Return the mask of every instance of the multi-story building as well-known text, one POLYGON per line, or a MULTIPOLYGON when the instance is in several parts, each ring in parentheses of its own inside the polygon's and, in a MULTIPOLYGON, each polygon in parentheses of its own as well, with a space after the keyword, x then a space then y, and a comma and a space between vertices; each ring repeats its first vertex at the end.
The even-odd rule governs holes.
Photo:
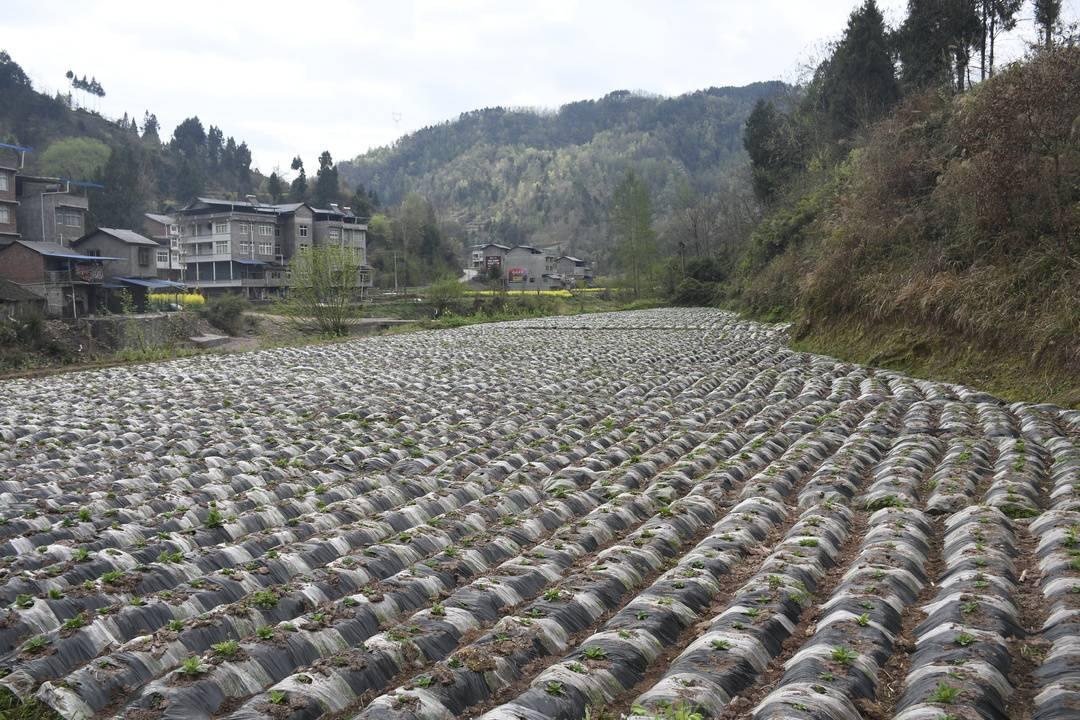
POLYGON ((16 177, 23 167, 25 160, 25 153, 30 152, 30 148, 15 145, 0 143, 0 240, 10 240, 20 237, 18 229, 18 211, 19 203, 16 192, 17 181, 16 177))
POLYGON ((363 268, 358 280, 360 287, 371 287, 371 274, 366 262, 366 224, 348 208, 314 208, 305 203, 261 204, 254 195, 244 201, 200 197, 177 212, 184 282, 190 287, 213 291, 217 289, 239 291, 252 297, 263 297, 280 294, 288 281, 288 264, 295 255, 312 247, 335 245, 352 249, 363 268))
POLYGON ((181 226, 175 216, 160 214, 146 213, 143 231, 146 236, 155 241, 159 246, 156 252, 156 262, 158 277, 162 279, 177 282, 183 280, 185 269, 181 254, 181 226))
POLYGON ((20 236, 26 240, 67 245, 84 235, 89 204, 85 193, 87 188, 101 186, 91 183, 55 177, 46 177, 17 174, 16 179, 16 194, 18 201, 18 224, 20 236))

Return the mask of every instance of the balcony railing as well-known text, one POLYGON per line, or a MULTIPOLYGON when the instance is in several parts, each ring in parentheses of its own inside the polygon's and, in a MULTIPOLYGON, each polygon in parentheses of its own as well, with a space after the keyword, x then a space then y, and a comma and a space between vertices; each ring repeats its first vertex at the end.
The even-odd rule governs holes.
POLYGON ((55 284, 60 283, 70 283, 72 279, 70 271, 65 270, 61 271, 44 271, 44 279, 46 283, 51 283, 55 284))

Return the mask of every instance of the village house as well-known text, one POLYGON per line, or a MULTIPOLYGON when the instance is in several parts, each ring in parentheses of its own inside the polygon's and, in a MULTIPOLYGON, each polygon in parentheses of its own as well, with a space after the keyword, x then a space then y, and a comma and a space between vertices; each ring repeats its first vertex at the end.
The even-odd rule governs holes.
MULTIPOLYGON (((117 258, 104 266, 104 288, 110 291, 126 290, 133 300, 135 307, 142 309, 146 307, 147 293, 182 289, 181 284, 159 278, 157 264, 158 243, 131 230, 107 228, 99 228, 72 243, 73 248, 89 257, 108 257, 117 258)), ((123 310, 115 292, 110 292, 109 310, 116 312, 123 310)))
POLYGON ((465 280, 483 281, 497 277, 508 290, 546 290, 572 288, 592 280, 592 271, 587 261, 574 257, 560 254, 558 250, 539 248, 527 245, 508 246, 495 243, 489 243, 470 247, 469 266, 465 268, 465 280))
POLYGON ((45 298, 30 291, 11 281, 0 279, 0 320, 18 319, 36 316, 44 316, 46 308, 45 298))
POLYGON ((20 237, 26 240, 67 245, 85 234, 89 202, 85 194, 88 187, 101 187, 96 184, 54 177, 46 177, 17 174, 16 179, 16 192, 18 200, 18 224, 20 237))
POLYGON ((214 292, 219 290, 238 291, 253 298, 265 298, 281 294, 288 281, 288 265, 293 257, 309 248, 332 245, 350 249, 363 267, 357 282, 361 288, 371 287, 371 274, 366 262, 366 224, 347 207, 315 208, 305 203, 263 204, 252 194, 244 201, 200 197, 177 212, 184 282, 190 287, 214 292))
POLYGON ((109 256, 88 256, 56 243, 33 241, 19 238, 0 247, 0 276, 45 299, 48 315, 76 319, 95 312, 105 301, 105 263, 121 259, 109 256))

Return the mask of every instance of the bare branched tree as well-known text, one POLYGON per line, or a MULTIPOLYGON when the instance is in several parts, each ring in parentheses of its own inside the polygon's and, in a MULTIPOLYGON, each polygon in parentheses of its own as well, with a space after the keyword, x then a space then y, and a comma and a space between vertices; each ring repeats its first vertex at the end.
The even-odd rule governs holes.
POLYGON ((292 258, 289 291, 286 306, 289 317, 303 329, 333 336, 347 335, 350 327, 360 318, 361 283, 362 261, 353 248, 337 246, 322 246, 306 249, 292 258))

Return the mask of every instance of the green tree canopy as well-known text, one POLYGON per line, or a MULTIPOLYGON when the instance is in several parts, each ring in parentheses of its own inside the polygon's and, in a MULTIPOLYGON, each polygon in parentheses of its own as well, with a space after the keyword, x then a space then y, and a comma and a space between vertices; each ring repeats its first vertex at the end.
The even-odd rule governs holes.
POLYGON ((88 180, 98 177, 110 157, 111 151, 108 145, 96 139, 84 137, 70 137, 55 141, 49 145, 37 160, 38 170, 44 174, 80 180, 88 180))

